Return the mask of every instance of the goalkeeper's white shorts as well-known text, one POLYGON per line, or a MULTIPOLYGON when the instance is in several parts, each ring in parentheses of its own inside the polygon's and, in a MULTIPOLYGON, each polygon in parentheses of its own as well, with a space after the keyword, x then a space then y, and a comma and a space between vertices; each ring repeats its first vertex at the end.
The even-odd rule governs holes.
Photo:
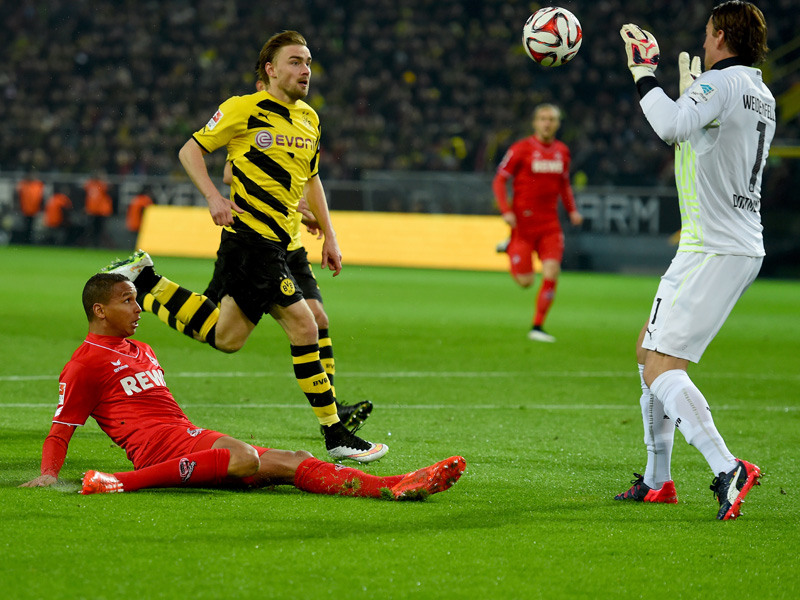
POLYGON ((708 346, 720 329, 738 300, 756 278, 764 257, 755 257, 686 252, 678 252, 660 282, 652 307, 642 347, 697 363, 708 346))

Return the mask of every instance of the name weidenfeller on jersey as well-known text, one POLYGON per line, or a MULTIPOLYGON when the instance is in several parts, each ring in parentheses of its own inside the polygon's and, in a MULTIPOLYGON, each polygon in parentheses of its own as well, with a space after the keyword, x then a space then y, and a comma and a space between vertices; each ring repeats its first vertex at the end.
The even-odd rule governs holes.
POLYGON ((654 87, 639 100, 645 116, 659 137, 669 144, 690 143, 691 151, 675 173, 685 191, 681 208, 682 233, 678 251, 688 251, 751 256, 765 256, 760 212, 762 174, 776 126, 775 99, 764 83, 759 69, 736 64, 725 66, 729 59, 700 75, 677 101, 670 99, 660 87, 654 87))

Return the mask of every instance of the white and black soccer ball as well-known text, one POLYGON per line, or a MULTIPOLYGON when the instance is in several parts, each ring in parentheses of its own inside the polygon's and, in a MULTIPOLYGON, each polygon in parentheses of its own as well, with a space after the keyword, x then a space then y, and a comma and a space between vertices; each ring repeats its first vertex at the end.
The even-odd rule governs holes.
POLYGON ((524 26, 522 40, 524 49, 530 58, 545 67, 553 67, 562 65, 572 60, 580 48, 582 41, 582 28, 577 18, 568 10, 558 7, 546 7, 535 12, 529 17, 524 26))

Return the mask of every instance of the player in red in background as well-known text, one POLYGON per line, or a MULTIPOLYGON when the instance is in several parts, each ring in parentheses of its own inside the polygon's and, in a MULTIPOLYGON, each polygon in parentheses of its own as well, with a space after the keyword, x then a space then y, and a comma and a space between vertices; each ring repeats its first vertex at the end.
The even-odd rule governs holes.
POLYGON ((503 219, 511 228, 511 237, 505 250, 509 254, 511 275, 522 288, 529 288, 534 280, 533 252, 537 254, 542 264, 542 282, 537 296, 535 312, 529 339, 544 342, 554 342, 555 338, 543 331, 543 324, 553 301, 564 249, 564 238, 558 216, 557 203, 560 196, 573 226, 580 226, 584 219, 576 207, 569 179, 570 153, 567 146, 554 137, 560 126, 560 110, 552 104, 540 104, 535 108, 532 120, 534 135, 516 142, 510 148, 498 167, 493 183, 493 191, 503 219), (513 193, 511 207, 507 199, 507 181, 513 179, 513 193))
POLYGON ((385 477, 372 476, 356 469, 317 460, 309 452, 276 450, 251 445, 221 433, 195 426, 179 407, 165 383, 163 371, 152 348, 145 343, 129 339, 137 330, 141 309, 136 300, 136 288, 123 274, 101 273, 90 278, 83 289, 83 305, 89 321, 89 334, 64 368, 59 379, 59 403, 42 452, 41 475, 19 487, 46 487, 57 483, 73 432, 91 416, 111 439, 125 450, 135 470, 111 474, 88 470, 83 479, 82 494, 128 492, 151 487, 200 486, 253 487, 287 484, 312 493, 396 499, 424 499, 428 495, 446 490, 458 480, 466 466, 463 457, 452 457, 411 473, 385 477))

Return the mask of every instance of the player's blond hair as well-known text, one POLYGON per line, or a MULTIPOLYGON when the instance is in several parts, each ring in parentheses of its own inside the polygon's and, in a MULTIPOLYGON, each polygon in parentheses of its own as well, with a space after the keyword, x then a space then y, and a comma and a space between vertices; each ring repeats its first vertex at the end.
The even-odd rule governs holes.
POLYGON ((308 46, 305 38, 297 31, 288 30, 274 35, 265 43, 260 52, 256 67, 256 71, 258 78, 267 86, 269 82, 269 78, 266 73, 265 64, 273 62, 279 50, 284 46, 297 45, 308 46))
POLYGON ((532 119, 535 119, 538 113, 542 110, 553 110, 556 114, 560 121, 562 116, 560 108, 556 105, 551 103, 541 103, 536 106, 533 111, 532 115, 532 119))

